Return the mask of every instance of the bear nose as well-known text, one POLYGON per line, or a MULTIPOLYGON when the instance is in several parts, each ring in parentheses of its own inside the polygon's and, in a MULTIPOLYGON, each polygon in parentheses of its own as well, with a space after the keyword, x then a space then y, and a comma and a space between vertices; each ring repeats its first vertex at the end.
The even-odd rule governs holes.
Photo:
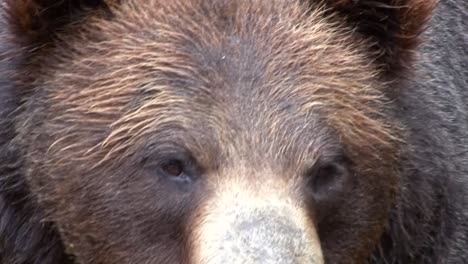
POLYGON ((292 216, 280 212, 278 208, 257 208, 249 212, 236 216, 231 225, 233 230, 227 231, 223 242, 225 246, 233 247, 225 252, 229 253, 239 253, 234 256, 226 256, 226 262, 230 259, 242 259, 239 263, 298 264, 306 264, 304 263, 316 264, 323 263, 320 249, 317 241, 313 241, 308 237, 306 229, 295 222, 292 216))
POLYGON ((307 223, 298 210, 294 210, 288 206, 276 206, 276 205, 257 207, 244 206, 240 205, 223 212, 221 218, 209 219, 203 228, 204 230, 199 238, 203 241, 201 247, 201 257, 197 263, 223 264, 228 263, 254 263, 277 264, 324 264, 323 258, 319 240, 314 229, 307 223))

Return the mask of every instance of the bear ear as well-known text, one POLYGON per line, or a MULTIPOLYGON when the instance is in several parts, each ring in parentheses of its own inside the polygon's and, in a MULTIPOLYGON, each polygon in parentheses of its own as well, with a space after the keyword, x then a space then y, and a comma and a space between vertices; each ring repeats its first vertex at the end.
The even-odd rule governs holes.
POLYGON ((107 1, 103 0, 5 0, 7 14, 8 24, 14 35, 18 36, 20 41, 27 41, 28 43, 47 40, 53 33, 62 27, 76 20, 84 14, 85 10, 89 10, 106 6, 107 1))
POLYGON ((426 23, 430 18, 434 9, 436 4, 436 0, 325 0, 325 3, 333 13, 345 18, 347 23, 356 29, 357 33, 370 40, 373 45, 377 62, 382 66, 384 71, 394 73, 402 70, 408 67, 411 63, 411 58, 420 41, 420 34, 424 31, 426 23))

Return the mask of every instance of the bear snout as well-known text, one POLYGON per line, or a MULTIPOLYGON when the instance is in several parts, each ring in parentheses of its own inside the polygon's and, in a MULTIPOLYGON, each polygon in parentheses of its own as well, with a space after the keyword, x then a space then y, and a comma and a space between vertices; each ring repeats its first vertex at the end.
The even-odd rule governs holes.
POLYGON ((295 204, 273 199, 267 196, 261 196, 261 198, 254 198, 241 194, 228 198, 216 198, 207 205, 208 209, 202 212, 204 220, 198 224, 197 232, 193 236, 192 242, 194 246, 196 257, 194 263, 199 264, 244 263, 286 264, 324 264, 320 242, 315 229, 304 210, 295 204), (226 207, 222 205, 231 202, 237 206, 226 207))

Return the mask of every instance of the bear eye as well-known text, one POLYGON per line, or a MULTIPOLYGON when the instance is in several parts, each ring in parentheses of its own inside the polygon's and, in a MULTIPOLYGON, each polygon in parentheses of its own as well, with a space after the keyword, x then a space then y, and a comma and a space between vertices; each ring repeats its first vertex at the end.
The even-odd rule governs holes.
POLYGON ((187 186, 195 182, 198 178, 199 174, 199 170, 195 163, 190 160, 192 159, 186 158, 169 158, 157 163, 157 171, 160 176, 170 181, 175 183, 180 186, 187 186))
POLYGON ((320 166, 316 171, 313 176, 312 174, 313 180, 312 187, 315 193, 324 192, 329 190, 333 188, 333 184, 335 181, 338 176, 339 178, 339 168, 337 168, 336 164, 327 164, 320 166))
POLYGON ((343 191, 347 180, 349 175, 347 167, 344 163, 338 162, 330 162, 322 163, 317 164, 308 172, 309 182, 314 198, 319 201, 324 199, 326 200, 334 197, 343 191))
POLYGON ((161 167, 161 171, 168 176, 173 177, 179 177, 183 176, 185 168, 183 162, 179 160, 170 160, 167 162, 162 164, 161 167))

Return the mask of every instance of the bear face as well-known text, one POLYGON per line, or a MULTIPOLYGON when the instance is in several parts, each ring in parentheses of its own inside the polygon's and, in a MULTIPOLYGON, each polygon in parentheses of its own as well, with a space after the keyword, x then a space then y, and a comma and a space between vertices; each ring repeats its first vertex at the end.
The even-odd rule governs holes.
MULTIPOLYGON (((379 241, 397 196, 400 129, 389 106, 386 92, 389 78, 405 67, 391 55, 413 48, 413 42, 386 42, 351 15, 345 24, 340 14, 350 8, 346 1, 322 5, 297 1, 156 1, 89 1, 85 5, 51 6, 45 1, 10 3, 9 7, 16 22, 10 31, 20 45, 37 47, 31 54, 22 54, 25 63, 18 67, 19 77, 15 84, 26 92, 14 122, 15 141, 22 163, 22 174, 44 218, 56 228, 67 251, 80 263, 360 263, 369 257, 379 241), (75 10, 59 17, 61 8, 75 10), (353 26, 364 29, 353 34, 353 26)), ((406 1, 410 6, 401 12, 428 5, 418 1, 406 1)), ((407 26, 413 34, 420 29, 407 26)))

